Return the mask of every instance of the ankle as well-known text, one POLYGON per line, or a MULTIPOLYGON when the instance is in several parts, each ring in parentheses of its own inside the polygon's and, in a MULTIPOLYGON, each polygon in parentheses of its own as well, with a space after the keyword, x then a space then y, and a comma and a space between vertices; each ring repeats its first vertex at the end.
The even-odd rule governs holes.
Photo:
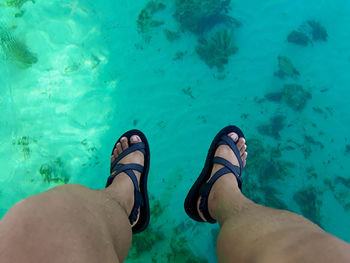
POLYGON ((238 187, 237 180, 232 175, 226 175, 219 179, 214 185, 209 195, 208 202, 208 207, 210 215, 222 225, 223 222, 229 218, 234 217, 241 213, 249 208, 253 202, 248 199, 243 195, 238 187))
POLYGON ((127 214, 129 216, 133 207, 134 201, 134 192, 129 190, 134 188, 133 184, 129 178, 126 174, 121 174, 119 175, 114 180, 114 181, 118 180, 117 182, 113 182, 108 188, 104 189, 110 198, 119 204, 127 214))

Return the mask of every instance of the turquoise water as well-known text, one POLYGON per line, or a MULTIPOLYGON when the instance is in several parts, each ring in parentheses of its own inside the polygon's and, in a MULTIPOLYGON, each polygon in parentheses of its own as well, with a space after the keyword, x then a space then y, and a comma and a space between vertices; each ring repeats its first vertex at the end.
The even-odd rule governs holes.
POLYGON ((183 208, 184 197, 201 170, 211 140, 222 127, 231 124, 239 126, 246 134, 248 149, 247 166, 244 173, 244 193, 258 203, 290 210, 305 216, 339 238, 350 241, 350 167, 349 116, 350 52, 350 5, 348 1, 284 1, 280 0, 254 1, 225 1, 213 0, 191 1, 104 1, 98 4, 91 1, 25 1, 1 0, 0 5, 0 106, 2 111, 0 137, 1 142, 0 169, 0 217, 17 202, 27 197, 64 183, 80 183, 95 189, 103 188, 109 173, 109 155, 115 141, 125 131, 132 128, 141 129, 149 139, 151 150, 151 166, 149 182, 153 216, 148 231, 135 237, 127 262, 215 262, 215 242, 219 225, 200 224, 188 219, 183 208))

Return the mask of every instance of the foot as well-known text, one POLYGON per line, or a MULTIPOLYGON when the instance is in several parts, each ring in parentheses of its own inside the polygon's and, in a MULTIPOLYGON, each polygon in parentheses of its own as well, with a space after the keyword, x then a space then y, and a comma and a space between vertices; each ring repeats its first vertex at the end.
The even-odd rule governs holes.
MULTIPOLYGON (((123 196, 118 196, 118 200, 121 199, 120 203, 122 207, 126 210, 128 216, 129 216, 134 205, 134 186, 131 179, 127 174, 123 172, 116 176, 113 180, 112 184, 107 188, 111 188, 117 194, 123 196)), ((126 164, 135 163, 144 166, 144 154, 140 151, 136 151, 129 154, 120 160, 117 164, 126 164)), ((124 151, 129 148, 128 138, 122 137, 119 142, 118 142, 111 158, 111 163, 124 151)), ((134 135, 130 139, 130 145, 141 142, 140 136, 134 135)), ((139 186, 140 182, 141 173, 137 171, 133 170, 136 176, 139 186)), ((139 218, 140 208, 139 209, 137 219, 132 226, 136 224, 139 218)))
MULTIPOLYGON (((240 189, 239 189, 237 181, 233 173, 229 173, 220 177, 214 184, 209 194, 208 203, 208 208, 210 213, 215 207, 215 199, 216 193, 220 193, 223 187, 234 184, 234 191, 240 194, 240 189)), ((221 157, 227 160, 231 163, 235 165, 239 166, 239 163, 237 157, 228 145, 221 145, 216 149, 215 156, 221 157)), ((243 163, 244 168, 246 164, 247 153, 246 151, 247 147, 245 143, 245 139, 241 137, 238 141, 238 135, 233 132, 228 134, 236 144, 237 148, 239 149, 240 153, 243 163)), ((207 182, 211 179, 216 172, 224 166, 220 164, 214 164, 212 170, 211 175, 207 182)), ((200 196, 197 203, 197 210, 201 218, 205 221, 207 221, 199 209, 199 205, 201 200, 200 196)), ((215 220, 216 218, 212 214, 211 215, 215 220)))

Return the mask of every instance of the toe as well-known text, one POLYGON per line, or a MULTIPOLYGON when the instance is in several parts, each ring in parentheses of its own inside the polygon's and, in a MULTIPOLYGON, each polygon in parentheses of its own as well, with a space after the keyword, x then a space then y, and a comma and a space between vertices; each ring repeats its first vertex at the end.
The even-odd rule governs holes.
POLYGON ((116 146, 113 151, 113 155, 116 159, 118 156, 118 151, 116 146))
POLYGON ((242 157, 245 152, 247 148, 247 147, 244 143, 240 149, 240 154, 242 157))
POLYGON ((120 142, 118 142, 116 146, 117 152, 119 156, 121 154, 123 150, 122 151, 122 146, 120 142))
POLYGON ((111 164, 115 159, 114 155, 113 154, 111 157, 111 164))
POLYGON ((227 135, 232 138, 234 141, 235 142, 237 142, 238 136, 236 133, 232 132, 227 135))
POLYGON ((123 152, 124 151, 129 147, 128 143, 128 139, 126 137, 122 137, 120 140, 122 148, 123 152))
POLYGON ((246 164, 246 160, 248 153, 247 152, 244 152, 243 157, 242 155, 243 166, 244 168, 246 164))
POLYGON ((240 138, 239 138, 238 142, 236 144, 238 149, 241 150, 241 149, 245 143, 245 139, 242 137, 240 138))
POLYGON ((133 135, 130 140, 131 142, 131 144, 135 144, 136 143, 141 142, 141 138, 137 135, 133 135))

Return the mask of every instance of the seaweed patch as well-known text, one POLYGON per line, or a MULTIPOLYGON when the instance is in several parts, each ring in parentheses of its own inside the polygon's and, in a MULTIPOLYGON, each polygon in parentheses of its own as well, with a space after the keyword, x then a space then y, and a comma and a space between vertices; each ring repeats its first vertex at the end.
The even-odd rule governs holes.
POLYGON ((210 39, 202 37, 198 38, 198 43, 195 49, 200 58, 207 64, 210 68, 217 67, 217 69, 221 71, 224 69, 224 65, 228 63, 230 56, 236 53, 238 49, 233 43, 233 39, 232 32, 225 29, 216 32, 210 39))
POLYGON ((14 36, 10 30, 0 25, 0 51, 2 50, 6 58, 7 59, 17 66, 25 69, 30 68, 34 64, 38 62, 37 54, 32 53, 24 41, 21 41, 14 36))
POLYGON ((39 169, 39 172, 42 177, 42 181, 49 184, 53 183, 58 184, 66 184, 69 182, 70 178, 66 172, 64 168, 64 164, 62 160, 59 158, 57 158, 47 163, 42 164, 39 169))
POLYGON ((6 0, 6 2, 5 2, 8 7, 21 8, 25 3, 30 1, 31 2, 34 4, 36 2, 33 0, 6 0))
POLYGON ((307 218, 316 224, 321 225, 322 218, 320 210, 322 203, 318 198, 319 193, 315 187, 311 186, 301 189, 294 194, 293 198, 295 201, 299 206, 302 214, 307 218))
POLYGON ((161 10, 165 9, 166 6, 164 4, 154 0, 152 0, 147 3, 145 8, 142 9, 138 16, 137 23, 137 28, 139 33, 144 33, 148 32, 151 28, 156 27, 157 27, 164 24, 164 22, 163 21, 155 20, 153 19, 153 15, 157 12, 161 10))

